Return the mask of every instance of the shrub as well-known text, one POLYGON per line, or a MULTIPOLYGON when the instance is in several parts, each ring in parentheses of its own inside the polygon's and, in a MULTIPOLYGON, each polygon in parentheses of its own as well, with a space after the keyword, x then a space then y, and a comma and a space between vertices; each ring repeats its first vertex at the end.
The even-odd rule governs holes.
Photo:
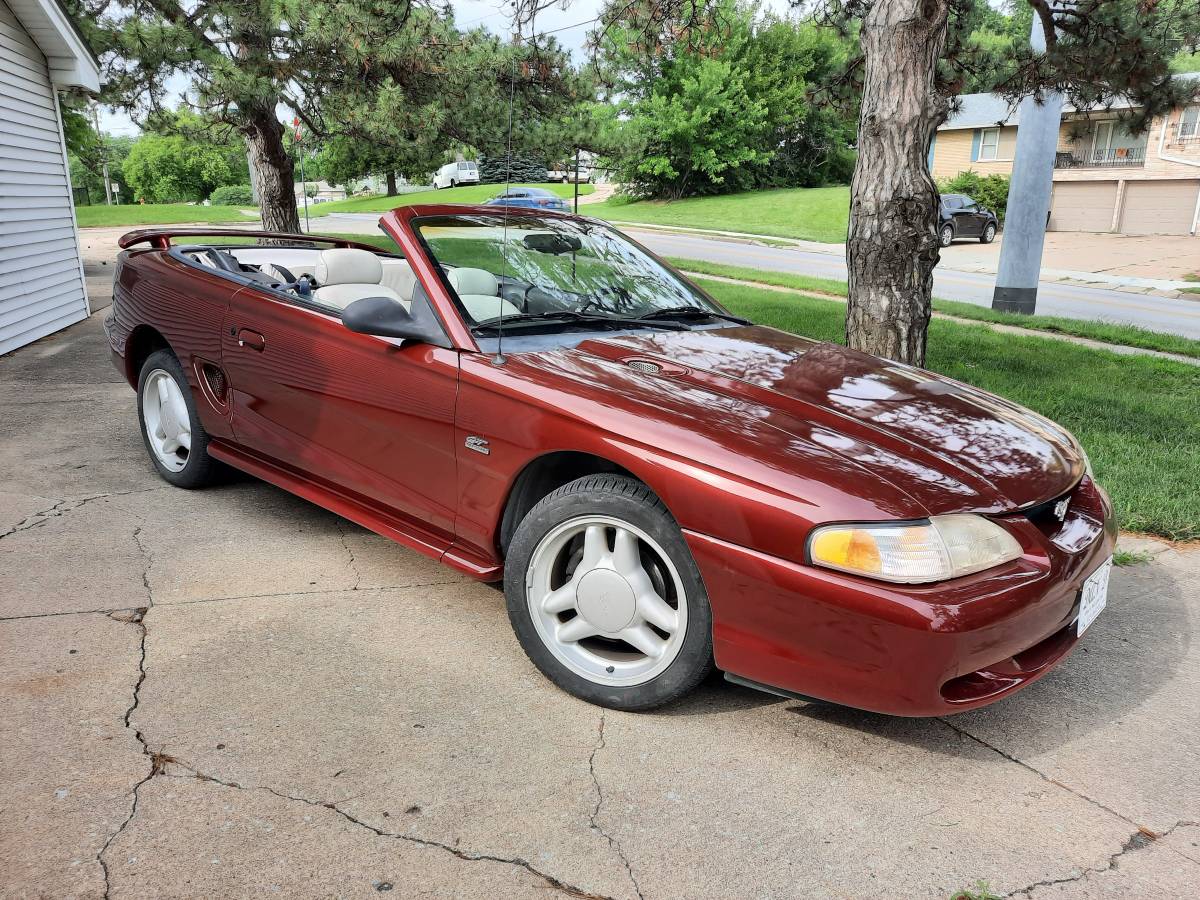
POLYGON ((225 185, 214 189, 209 198, 211 204, 215 206, 254 206, 255 202, 251 186, 247 184, 241 185, 225 185))
POLYGON ((1004 222, 1011 179, 1006 175, 994 174, 985 176, 968 169, 949 179, 945 180, 939 184, 939 190, 943 193, 957 193, 966 194, 979 203, 995 212, 1000 223, 1004 222))

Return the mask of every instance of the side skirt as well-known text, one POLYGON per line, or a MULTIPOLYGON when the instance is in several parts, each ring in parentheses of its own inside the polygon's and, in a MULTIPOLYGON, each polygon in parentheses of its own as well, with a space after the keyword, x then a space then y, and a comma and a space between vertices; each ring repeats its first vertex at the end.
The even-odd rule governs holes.
POLYGON ((489 562, 475 559, 433 536, 394 517, 385 515, 355 498, 311 480, 289 469, 218 440, 213 440, 207 449, 211 456, 233 467, 287 491, 430 558, 437 560, 475 579, 486 581, 497 580, 502 574, 502 567, 489 562))

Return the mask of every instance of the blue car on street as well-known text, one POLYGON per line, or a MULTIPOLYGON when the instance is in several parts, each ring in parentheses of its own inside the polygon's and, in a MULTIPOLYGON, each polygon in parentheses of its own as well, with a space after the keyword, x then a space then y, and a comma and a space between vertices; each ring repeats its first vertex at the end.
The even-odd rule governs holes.
POLYGON ((483 205, 518 207, 566 212, 570 212, 570 207, 567 202, 548 190, 539 188, 520 187, 509 189, 488 201, 483 205))

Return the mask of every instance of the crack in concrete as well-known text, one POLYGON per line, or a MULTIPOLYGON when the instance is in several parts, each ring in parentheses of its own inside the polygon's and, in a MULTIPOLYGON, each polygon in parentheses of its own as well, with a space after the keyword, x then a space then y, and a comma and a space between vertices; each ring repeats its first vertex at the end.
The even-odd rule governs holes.
POLYGON ((589 771, 596 793, 596 802, 589 816, 590 827, 606 839, 611 849, 615 852, 622 863, 638 898, 644 900, 644 895, 634 874, 630 862, 618 840, 606 831, 598 822, 599 813, 604 802, 604 794, 595 769, 596 755, 606 746, 605 735, 606 716, 601 712, 598 729, 598 739, 589 758, 589 771))
POLYGON ((355 581, 350 590, 358 590, 362 579, 361 571, 358 568, 355 554, 349 545, 342 518, 336 518, 335 523, 340 536, 341 542, 348 555, 350 568, 355 577, 355 581))
POLYGON ((1107 865, 1100 867, 1090 867, 1079 870, 1077 874, 1062 878, 1048 879, 1036 882, 1003 895, 1002 900, 1022 895, 1030 899, 1036 889, 1081 881, 1092 875, 1099 875, 1118 869, 1120 858, 1127 854, 1144 848, 1166 837, 1179 827, 1196 825, 1200 823, 1184 820, 1180 820, 1162 832, 1155 832, 1147 828, 1141 827, 1126 840, 1118 851, 1110 855, 1107 865))
POLYGON ((1023 760, 1001 749, 945 719, 939 717, 937 720, 961 736, 969 739, 1035 774, 1040 778, 1057 787, 1066 791, 1128 824, 1140 829, 1144 827, 1129 817, 1115 810, 1101 802, 1066 784, 1045 774, 1035 767, 1023 760))
POLYGON ((517 867, 525 870, 551 887, 569 896, 586 900, 616 900, 611 897, 590 892, 562 880, 537 868, 521 857, 505 857, 484 853, 475 853, 443 842, 411 835, 388 832, 357 817, 332 802, 319 800, 299 795, 285 793, 265 785, 246 785, 208 775, 173 757, 160 754, 164 766, 156 774, 178 778, 184 777, 164 771, 169 766, 176 766, 189 772, 191 777, 203 782, 216 784, 229 789, 244 791, 261 791, 290 802, 296 802, 331 811, 356 826, 384 838, 402 841, 447 852, 459 859, 470 862, 490 862, 517 867))
POLYGON ((138 677, 134 685, 131 701, 124 714, 123 721, 125 729, 132 730, 144 756, 148 758, 150 765, 148 773, 132 787, 129 814, 115 831, 108 837, 96 856, 103 875, 105 900, 109 900, 111 889, 110 874, 105 854, 111 845, 126 829, 136 816, 138 809, 139 793, 142 787, 162 771, 172 758, 163 753, 151 750, 143 733, 132 724, 132 716, 141 703, 140 693, 147 676, 146 665, 148 631, 145 622, 145 617, 154 605, 153 595, 148 576, 153 559, 141 539, 142 528, 138 525, 133 532, 133 539, 144 559, 142 578, 147 595, 147 606, 136 608, 124 616, 115 611, 109 614, 114 620, 133 625, 139 629, 138 677))
POLYGON ((156 487, 129 491, 109 492, 72 499, 68 498, 56 499, 53 505, 44 510, 36 512, 0 534, 0 540, 15 534, 43 526, 48 522, 80 508, 96 500, 156 491, 166 489, 162 487, 156 487))

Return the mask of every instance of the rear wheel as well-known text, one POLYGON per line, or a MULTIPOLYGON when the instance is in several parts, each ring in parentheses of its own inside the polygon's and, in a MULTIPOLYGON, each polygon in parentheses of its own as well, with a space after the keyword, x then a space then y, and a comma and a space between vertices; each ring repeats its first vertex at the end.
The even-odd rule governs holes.
POLYGON ((163 349, 152 353, 142 366, 138 388, 138 409, 142 435, 153 464, 161 477, 173 485, 189 489, 203 486, 215 480, 219 474, 219 465, 207 452, 209 438, 198 418, 190 389, 180 363, 171 350, 163 349))
POLYGON ((582 477, 556 490, 537 504, 517 527, 506 562, 505 589, 510 620, 524 650, 539 669, 559 687, 589 702, 623 710, 643 710, 666 704, 693 689, 712 668, 711 613, 703 583, 680 530, 658 498, 642 483, 616 474, 582 477))
POLYGON ((988 223, 985 227, 983 232, 980 237, 980 242, 984 244, 990 244, 995 238, 997 229, 995 223, 988 223))
POLYGON ((940 246, 944 248, 951 246, 954 238, 954 229, 950 224, 946 224, 941 229, 939 235, 939 240, 940 246))

